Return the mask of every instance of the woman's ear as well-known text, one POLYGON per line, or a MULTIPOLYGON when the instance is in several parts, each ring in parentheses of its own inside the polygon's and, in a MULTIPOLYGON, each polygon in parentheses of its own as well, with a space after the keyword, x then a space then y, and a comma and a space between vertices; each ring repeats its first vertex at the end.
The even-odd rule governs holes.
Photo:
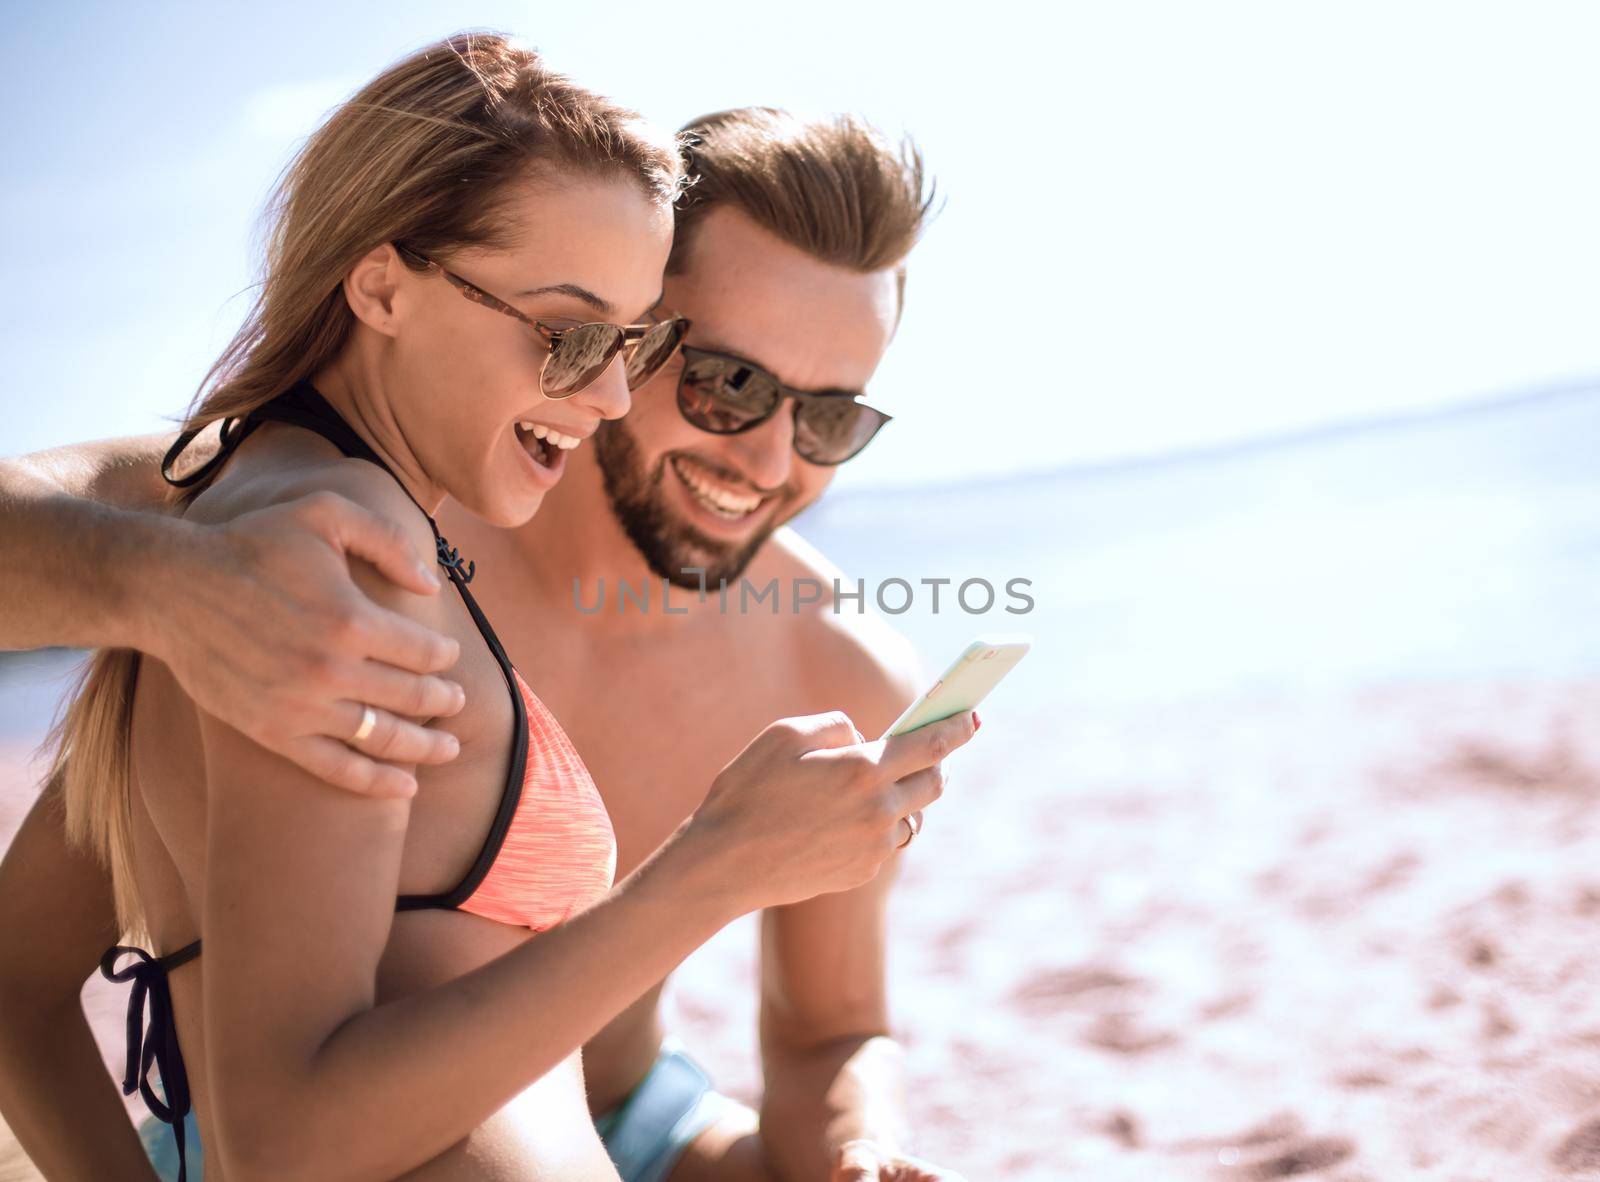
POLYGON ((386 242, 368 252, 347 274, 343 282, 344 295, 353 313, 362 323, 388 337, 396 334, 395 300, 401 273, 405 268, 392 246, 386 242))

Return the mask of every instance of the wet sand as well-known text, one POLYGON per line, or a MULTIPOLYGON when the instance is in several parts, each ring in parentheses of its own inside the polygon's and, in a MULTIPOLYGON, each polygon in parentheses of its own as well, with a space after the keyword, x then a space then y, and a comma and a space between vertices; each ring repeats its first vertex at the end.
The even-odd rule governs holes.
MULTIPOLYGON (((1332 1181, 1600 1179, 1600 688, 1593 681, 1403 683, 1359 692, 1207 698, 1113 710, 1064 705, 1030 716, 1015 708, 987 717, 979 745, 951 761, 951 785, 910 856, 893 909, 893 991, 907 1057, 916 1151, 973 1179, 1269 1179, 1304 1175, 1332 1181)), ((753 920, 737 923, 690 960, 671 992, 677 1027, 726 1089, 749 1100, 756 1094, 753 920)), ((7 840, 33 792, 22 739, 0 745, 0 840, 7 840)), ((103 1047, 117 1047, 122 996, 92 982, 87 995, 103 1047)), ((30 1176, 14 1146, 0 1136, 0 1182, 30 1176)))

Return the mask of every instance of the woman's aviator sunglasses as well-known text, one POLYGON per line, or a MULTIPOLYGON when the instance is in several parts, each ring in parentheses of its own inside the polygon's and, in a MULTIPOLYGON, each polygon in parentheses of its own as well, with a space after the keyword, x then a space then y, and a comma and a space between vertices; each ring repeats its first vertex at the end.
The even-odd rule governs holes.
POLYGON ((699 429, 718 434, 733 434, 751 430, 772 417, 786 399, 794 399, 794 446, 797 453, 812 464, 833 466, 855 457, 892 417, 863 403, 849 392, 807 392, 784 386, 774 375, 750 362, 731 355, 685 346, 681 347, 683 367, 678 384, 678 406, 684 418, 699 429))
POLYGON ((518 320, 535 331, 550 351, 540 374, 540 391, 547 399, 563 399, 578 393, 601 375, 619 352, 623 353, 626 382, 630 390, 638 389, 660 370, 678 348, 689 327, 689 320, 678 316, 647 324, 621 325, 597 322, 558 329, 532 318, 417 251, 396 242, 395 251, 410 264, 437 271, 469 300, 518 320))

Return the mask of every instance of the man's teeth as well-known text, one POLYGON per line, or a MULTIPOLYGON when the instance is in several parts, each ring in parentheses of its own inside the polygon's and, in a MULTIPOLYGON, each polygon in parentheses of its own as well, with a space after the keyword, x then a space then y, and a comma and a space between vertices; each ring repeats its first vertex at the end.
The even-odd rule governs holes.
POLYGON ((685 465, 673 465, 680 476, 702 502, 723 515, 731 517, 742 516, 754 511, 762 503, 762 497, 736 494, 713 484, 685 465))
POLYGON ((542 424, 525 421, 520 421, 518 425, 520 429, 562 450, 571 450, 579 445, 581 438, 563 434, 542 424))

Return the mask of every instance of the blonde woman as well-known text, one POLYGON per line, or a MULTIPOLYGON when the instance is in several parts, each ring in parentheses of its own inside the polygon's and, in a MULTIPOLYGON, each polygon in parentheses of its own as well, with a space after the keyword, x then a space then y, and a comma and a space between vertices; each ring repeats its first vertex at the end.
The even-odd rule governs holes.
MULTIPOLYGON (((866 882, 940 790, 937 760, 973 734, 970 714, 887 744, 867 744, 841 714, 774 723, 716 778, 705 803, 640 869, 613 886, 614 843, 603 805, 567 737, 513 668, 468 588, 474 564, 438 535, 431 515, 447 496, 497 526, 525 522, 561 475, 564 454, 628 408, 628 395, 673 353, 684 325, 656 314, 680 163, 629 114, 576 87, 501 38, 472 36, 433 46, 388 70, 331 116, 285 177, 260 305, 215 370, 184 434, 221 422, 222 451, 197 469, 172 456, 188 519, 245 524, 273 506, 334 493, 387 522, 438 560, 454 594, 417 595, 355 562, 357 583, 383 606, 456 640, 461 657, 449 671, 466 698, 423 709, 459 756, 367 795, 339 790, 196 708, 164 665, 121 649, 97 653, 63 724, 57 771, 7 859, 6 878, 77 924, 114 891, 117 925, 144 945, 112 950, 102 965, 147 1004, 126 1079, 177 1129, 192 1096, 211 1182, 299 1179, 615 1179, 585 1107, 578 1047, 731 917, 866 882), (71 832, 100 860, 41 859, 59 792, 71 832)), ((83 1076, 83 1039, 63 1038, 61 1062, 0 1066, 0 1100, 23 1145, 52 1177, 134 1177, 147 1168, 132 1130, 94 1130, 25 1102, 33 1079, 83 1076)), ((437 757, 417 719, 350 701, 345 745, 404 764, 437 757)), ((603 670, 584 692, 606 693, 603 670)))

